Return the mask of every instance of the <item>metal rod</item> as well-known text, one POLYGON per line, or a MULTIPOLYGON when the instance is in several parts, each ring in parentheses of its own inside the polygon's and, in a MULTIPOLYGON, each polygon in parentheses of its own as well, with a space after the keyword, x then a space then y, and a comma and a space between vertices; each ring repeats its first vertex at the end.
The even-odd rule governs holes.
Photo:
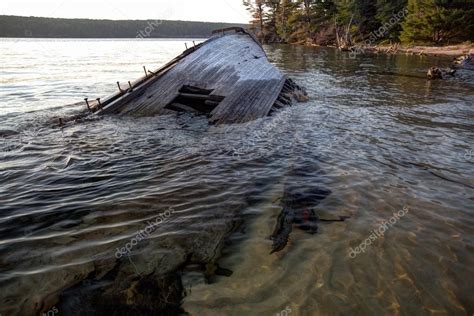
POLYGON ((195 41, 193 41, 193 47, 195 51, 196 48, 195 41))
POLYGON ((88 99, 88 98, 83 99, 85 100, 87 107, 89 111, 89 112, 93 112, 92 111, 89 104, 88 99))
POLYGON ((123 93, 124 92, 121 88, 119 81, 117 81, 117 85, 120 92, 123 93))
POLYGON ((148 77, 148 74, 145 66, 143 66, 144 71, 145 73, 145 77, 148 77))
POLYGON ((100 98, 95 99, 98 101, 98 106, 101 111, 102 109, 102 105, 100 99, 100 98))
POLYGON ((188 48, 187 43, 185 41, 184 45, 185 43, 186 51, 188 48))

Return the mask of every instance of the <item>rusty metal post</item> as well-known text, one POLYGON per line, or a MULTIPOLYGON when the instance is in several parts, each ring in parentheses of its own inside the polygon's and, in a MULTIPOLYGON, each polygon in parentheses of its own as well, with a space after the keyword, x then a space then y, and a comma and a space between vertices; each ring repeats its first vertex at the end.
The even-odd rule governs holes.
POLYGON ((132 91, 133 91, 133 89, 132 85, 130 81, 128 81, 129 86, 129 90, 132 91))
POLYGON ((145 66, 143 66, 144 71, 145 73, 145 77, 148 77, 148 74, 145 66))
POLYGON ((120 92, 123 93, 124 92, 121 88, 119 81, 117 81, 117 85, 120 92))

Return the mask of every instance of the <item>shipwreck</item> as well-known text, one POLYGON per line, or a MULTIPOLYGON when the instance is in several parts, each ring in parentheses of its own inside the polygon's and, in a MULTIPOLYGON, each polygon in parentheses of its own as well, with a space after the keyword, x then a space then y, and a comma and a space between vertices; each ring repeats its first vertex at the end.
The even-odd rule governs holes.
POLYGON ((243 28, 234 28, 216 30, 208 40, 188 48, 181 54, 157 70, 151 71, 144 67, 145 75, 134 82, 129 82, 125 89, 118 81, 118 92, 102 101, 100 98, 93 101, 85 100, 90 111, 97 114, 163 115, 182 112, 188 112, 207 116, 211 124, 226 124, 241 123, 257 119, 271 114, 274 110, 283 108, 297 102, 302 102, 308 99, 306 91, 279 71, 275 66, 270 63, 264 50, 253 34, 243 28))

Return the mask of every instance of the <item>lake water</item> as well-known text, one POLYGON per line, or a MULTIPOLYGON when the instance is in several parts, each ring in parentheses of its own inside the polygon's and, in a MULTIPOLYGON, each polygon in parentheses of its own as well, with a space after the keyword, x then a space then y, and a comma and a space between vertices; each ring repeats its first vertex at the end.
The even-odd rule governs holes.
POLYGON ((308 90, 311 100, 252 123, 232 126, 208 126, 204 118, 185 115, 157 117, 84 117, 58 128, 58 118, 85 114, 84 98, 103 98, 116 91, 116 80, 125 85, 143 74, 142 65, 153 70, 184 51, 184 40, 94 40, 0 39, 0 109, 0 315, 102 315, 177 315, 185 312, 194 315, 468 315, 474 314, 474 215, 474 119, 474 71, 460 71, 455 78, 431 82, 425 79, 426 70, 433 65, 448 67, 450 60, 442 57, 360 55, 355 59, 331 49, 284 46, 265 46, 270 61, 308 90), (301 192, 327 192, 304 206, 323 220, 349 216, 344 222, 319 222, 316 235, 294 225, 284 250, 271 254, 272 242, 270 238, 281 216, 288 187, 301 192), (148 229, 147 238, 136 236, 148 229))

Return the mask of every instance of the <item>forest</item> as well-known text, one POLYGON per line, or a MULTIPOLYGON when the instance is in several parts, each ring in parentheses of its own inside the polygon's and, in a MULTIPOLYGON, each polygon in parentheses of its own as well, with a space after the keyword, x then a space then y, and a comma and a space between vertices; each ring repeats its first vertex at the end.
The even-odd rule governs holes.
POLYGON ((6 16, 0 16, 0 37, 23 37, 46 38, 208 38, 213 30, 233 26, 247 26, 225 23, 196 22, 180 21, 156 20, 102 20, 80 19, 67 19, 32 17, 6 16))
POLYGON ((455 44, 474 40, 474 0, 317 0, 244 0, 243 3, 252 16, 251 27, 261 41, 268 43, 293 43, 313 45, 333 45, 342 46, 403 43, 404 44, 439 45, 455 44))

